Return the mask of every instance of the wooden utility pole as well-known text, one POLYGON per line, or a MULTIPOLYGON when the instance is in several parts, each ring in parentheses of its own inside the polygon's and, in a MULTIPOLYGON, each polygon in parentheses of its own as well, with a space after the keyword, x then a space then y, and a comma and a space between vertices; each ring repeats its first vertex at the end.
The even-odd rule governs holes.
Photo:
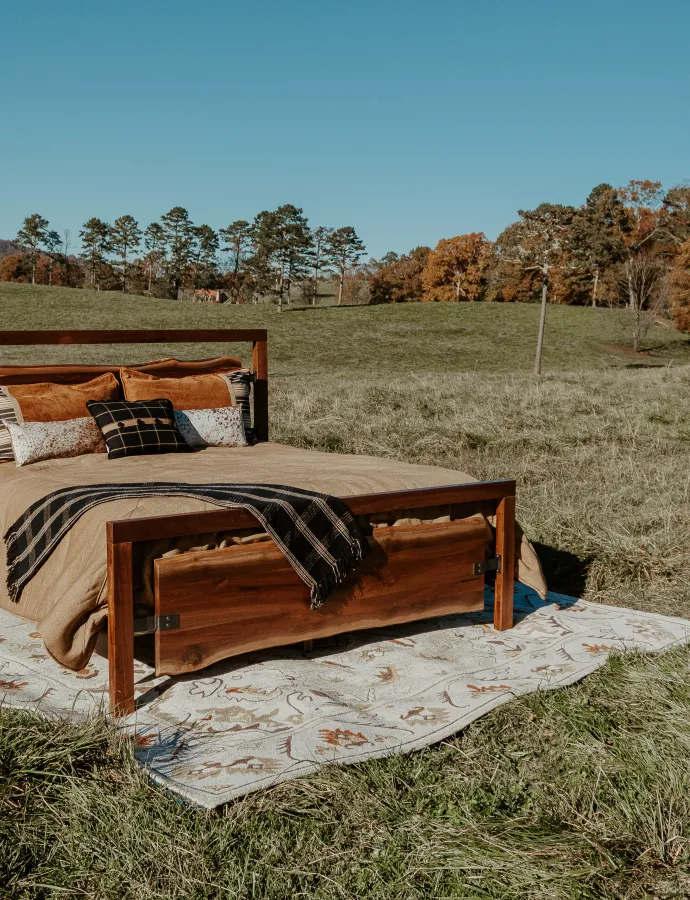
POLYGON ((536 353, 534 369, 534 375, 541 375, 541 362, 546 310, 547 306, 548 280, 548 264, 544 264, 541 268, 542 274, 542 294, 540 316, 539 328, 536 353))

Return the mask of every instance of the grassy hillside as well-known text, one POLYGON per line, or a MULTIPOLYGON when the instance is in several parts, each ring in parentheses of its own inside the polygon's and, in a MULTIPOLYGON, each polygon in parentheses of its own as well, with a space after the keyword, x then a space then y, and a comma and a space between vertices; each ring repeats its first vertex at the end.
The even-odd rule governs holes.
MULTIPOLYGON (((273 374, 295 375, 305 366, 314 374, 349 370, 383 376, 410 372, 531 371, 538 324, 538 307, 524 304, 410 304, 278 312, 275 307, 219 306, 69 289, 0 283, 0 328, 102 327, 107 328, 159 327, 235 327, 268 326, 270 333, 270 363, 273 374)), ((648 353, 633 355, 629 348, 632 328, 628 311, 554 306, 549 307, 544 353, 544 371, 560 371, 651 366, 690 362, 690 339, 668 326, 654 325, 647 340, 648 353)), ((108 348, 84 348, 78 352, 82 361, 122 360, 122 350, 115 354, 108 348)), ((127 359, 131 362, 168 353, 171 347, 129 349, 127 359)), ((75 350, 42 348, 40 358, 57 362, 74 356, 75 350)), ((26 358, 27 349, 1 349, 2 361, 17 361, 26 358)), ((190 354, 190 347, 172 348, 177 355, 190 354)), ((203 352, 217 353, 220 348, 211 346, 203 352)))
MULTIPOLYGON (((98 721, 78 729, 0 710, 0 897, 189 898, 372 898, 386 900, 464 897, 503 900, 634 900, 690 897, 690 648, 680 648, 656 657, 617 657, 578 686, 519 699, 478 720, 460 735, 420 753, 330 770, 243 799, 219 814, 196 814, 148 783, 132 761, 131 749, 98 721)), ((267 324, 271 335, 273 439, 302 446, 382 456, 454 467, 485 478, 514 477, 518 480, 518 515, 543 560, 550 587, 601 602, 690 616, 690 483, 690 368, 668 362, 688 362, 688 339, 660 325, 652 331, 653 355, 631 358, 600 347, 624 342, 629 331, 626 312, 550 307, 545 378, 530 376, 537 307, 492 305, 406 306, 277 314, 274 310, 220 308, 0 284, 0 327, 267 324)))

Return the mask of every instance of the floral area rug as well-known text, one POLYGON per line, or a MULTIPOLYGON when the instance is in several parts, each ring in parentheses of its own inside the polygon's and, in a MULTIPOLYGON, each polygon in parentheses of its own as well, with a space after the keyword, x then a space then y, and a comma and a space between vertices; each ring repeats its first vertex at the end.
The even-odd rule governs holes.
MULTIPOLYGON (((531 591, 516 584, 516 626, 503 634, 493 630, 490 594, 486 610, 318 641, 308 653, 297 646, 255 653, 225 661, 199 673, 178 677, 157 677, 146 665, 136 663, 137 713, 116 724, 134 736, 137 759, 154 781, 196 805, 210 809, 243 794, 309 773, 327 763, 351 763, 428 746, 450 736, 489 710, 521 694, 573 684, 602 665, 611 652, 625 650, 657 651, 690 640, 689 620, 588 603, 552 593, 544 603, 531 591)), ((48 656, 33 625, 0 609, 0 704, 76 719, 105 709, 108 662, 95 654, 87 668, 76 673, 62 667, 48 656)))

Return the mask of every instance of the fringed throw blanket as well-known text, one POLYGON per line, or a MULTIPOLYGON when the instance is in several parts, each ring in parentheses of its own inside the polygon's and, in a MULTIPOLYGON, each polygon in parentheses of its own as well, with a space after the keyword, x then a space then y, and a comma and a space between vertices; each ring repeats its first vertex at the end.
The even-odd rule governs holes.
POLYGON ((18 601, 24 587, 47 559, 62 537, 86 511, 101 503, 124 498, 145 498, 159 496, 181 496, 206 501, 221 507, 246 509, 253 513, 283 552, 294 569, 310 590, 312 608, 317 608, 360 562, 368 547, 353 516, 342 501, 336 497, 287 486, 267 484, 202 484, 152 482, 124 484, 101 484, 57 490, 31 505, 6 533, 8 573, 7 580, 8 593, 14 601, 18 601))

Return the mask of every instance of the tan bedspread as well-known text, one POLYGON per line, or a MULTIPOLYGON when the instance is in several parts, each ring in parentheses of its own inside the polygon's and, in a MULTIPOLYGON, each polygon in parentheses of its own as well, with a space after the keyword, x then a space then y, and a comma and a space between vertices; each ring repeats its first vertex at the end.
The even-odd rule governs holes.
MULTIPOLYGON (((366 456, 333 454, 268 443, 248 448, 211 448, 195 454, 170 454, 109 461, 104 453, 19 466, 0 464, 0 523, 3 533, 34 502, 59 488, 109 482, 174 481, 179 482, 280 483, 340 496, 418 488, 477 481, 469 475, 441 467, 417 465, 366 456)), ((68 668, 82 668, 91 656, 98 631, 106 618, 106 554, 105 523, 110 520, 190 512, 218 508, 209 503, 192 499, 156 497, 113 501, 99 505, 85 513, 64 538, 41 569, 25 587, 19 604, 10 601, 6 588, 6 548, 0 540, 0 606, 35 622, 49 652, 68 668)), ((545 585, 539 562, 529 542, 522 536, 518 544, 518 578, 543 594, 545 585)))

